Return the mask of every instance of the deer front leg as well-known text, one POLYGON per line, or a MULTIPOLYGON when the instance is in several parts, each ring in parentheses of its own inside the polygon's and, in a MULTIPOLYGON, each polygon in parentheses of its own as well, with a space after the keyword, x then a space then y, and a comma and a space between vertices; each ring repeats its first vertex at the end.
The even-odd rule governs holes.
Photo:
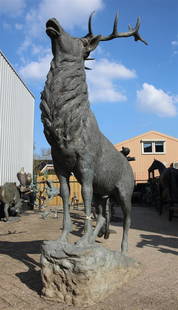
POLYGON ((69 203, 70 190, 69 183, 69 178, 61 176, 59 176, 60 186, 60 194, 62 198, 63 204, 63 231, 61 237, 60 236, 60 241, 67 241, 67 236, 72 229, 72 225, 70 216, 69 203))
POLYGON ((85 215, 86 216, 85 221, 85 226, 84 230, 86 235, 90 235, 92 231, 91 216, 91 208, 93 192, 92 184, 84 184, 82 187, 82 196, 84 201, 85 215))
POLYGON ((84 203, 85 215, 85 219, 84 234, 83 236, 76 244, 80 246, 86 246, 90 243, 93 242, 93 230, 91 220, 92 222, 91 206, 92 202, 93 192, 92 182, 89 182, 89 180, 85 180, 85 182, 83 182, 81 189, 82 196, 84 203))

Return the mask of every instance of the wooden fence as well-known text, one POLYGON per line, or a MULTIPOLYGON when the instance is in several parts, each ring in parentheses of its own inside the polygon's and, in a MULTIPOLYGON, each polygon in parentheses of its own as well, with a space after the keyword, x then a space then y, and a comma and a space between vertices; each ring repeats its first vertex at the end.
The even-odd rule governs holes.
MULTIPOLYGON (((52 181, 52 185, 57 188, 60 192, 60 184, 58 179, 56 175, 49 175, 51 174, 44 176, 37 176, 38 189, 40 190, 40 191, 45 193, 45 190, 47 186, 45 182, 46 180, 51 181, 52 181)), ((79 204, 82 204, 83 202, 81 194, 81 186, 73 175, 70 178, 70 202, 71 202, 73 197, 76 196, 78 200, 79 204)), ((62 205, 62 200, 60 196, 58 196, 48 201, 48 206, 58 206, 62 205)))

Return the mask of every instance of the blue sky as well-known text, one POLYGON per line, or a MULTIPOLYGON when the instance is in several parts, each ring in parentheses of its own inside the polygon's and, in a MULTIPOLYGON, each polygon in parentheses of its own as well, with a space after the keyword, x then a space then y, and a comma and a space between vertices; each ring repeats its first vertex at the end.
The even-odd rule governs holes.
POLYGON ((0 0, 0 8, 1 22, 0 27, 1 39, 0 48, 35 96, 35 115, 34 138, 37 152, 48 146, 43 133, 43 128, 41 123, 39 106, 40 100, 40 93, 43 89, 51 58, 51 50, 50 41, 45 32, 45 24, 49 17, 56 17, 67 32, 76 37, 83 37, 87 32, 88 15, 95 10, 92 23, 94 34, 106 35, 111 33, 116 12, 119 12, 119 31, 128 31, 128 23, 135 27, 137 16, 141 17, 140 35, 149 43, 148 47, 139 41, 135 42, 133 38, 121 38, 101 43, 93 54, 96 60, 86 64, 93 69, 87 73, 87 80, 91 107, 102 131, 114 144, 151 130, 155 130, 178 138, 178 5, 178 0, 122 0, 42 0, 0 0))

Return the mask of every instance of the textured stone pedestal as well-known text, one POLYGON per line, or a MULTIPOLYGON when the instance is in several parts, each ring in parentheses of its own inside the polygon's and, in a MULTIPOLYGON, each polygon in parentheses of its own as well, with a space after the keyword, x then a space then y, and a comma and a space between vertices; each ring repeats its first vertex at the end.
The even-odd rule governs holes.
POLYGON ((94 245, 83 248, 72 244, 51 241, 43 244, 41 257, 43 290, 42 291, 42 295, 47 298, 70 305, 86 306, 91 305, 104 299, 116 289, 120 287, 139 272, 139 264, 129 257, 123 256, 118 252, 109 250, 95 243, 94 245))

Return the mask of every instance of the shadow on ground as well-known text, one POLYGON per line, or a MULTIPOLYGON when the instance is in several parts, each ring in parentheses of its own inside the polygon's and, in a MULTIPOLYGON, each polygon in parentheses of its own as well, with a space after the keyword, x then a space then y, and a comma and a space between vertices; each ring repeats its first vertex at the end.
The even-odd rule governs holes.
POLYGON ((139 236, 143 239, 141 241, 137 243, 137 247, 142 247, 140 248, 147 247, 152 247, 157 249, 157 250, 166 254, 167 253, 178 255, 178 250, 176 251, 171 249, 171 248, 176 249, 178 249, 178 238, 166 237, 165 237, 158 235, 148 235, 142 234, 139 236))
MULTIPOLYGON (((172 221, 169 221, 168 216, 168 210, 164 210, 164 213, 161 215, 159 215, 155 208, 151 207, 137 206, 132 208, 132 215, 131 228, 144 231, 161 234, 178 236, 178 218, 176 217, 173 218, 172 221)), ((118 221, 113 221, 110 223, 114 226, 121 226, 123 225, 121 208, 118 208, 118 221)))
POLYGON ((16 273, 16 276, 25 284, 31 289, 35 291, 39 294, 40 294, 42 287, 40 272, 39 267, 40 269, 40 264, 35 260, 31 257, 30 258, 29 254, 40 254, 41 252, 41 245, 43 241, 42 240, 39 240, 35 241, 26 241, 18 242, 0 241, 0 254, 8 255, 9 256, 24 263, 28 268, 28 271, 24 272, 16 273))
MULTIPOLYGON (((152 234, 141 233, 140 235, 141 241, 137 243, 137 247, 154 247, 159 251, 163 253, 169 253, 174 255, 178 255, 178 237, 178 222, 178 218, 174 217, 170 222, 168 215, 168 210, 164 210, 164 212, 161 216, 153 207, 138 206, 132 208, 132 216, 131 229, 135 229, 139 231, 144 231, 152 234)), ((123 223, 122 219, 121 221, 122 212, 119 208, 118 213, 120 221, 111 221, 112 226, 122 227, 123 223)))

